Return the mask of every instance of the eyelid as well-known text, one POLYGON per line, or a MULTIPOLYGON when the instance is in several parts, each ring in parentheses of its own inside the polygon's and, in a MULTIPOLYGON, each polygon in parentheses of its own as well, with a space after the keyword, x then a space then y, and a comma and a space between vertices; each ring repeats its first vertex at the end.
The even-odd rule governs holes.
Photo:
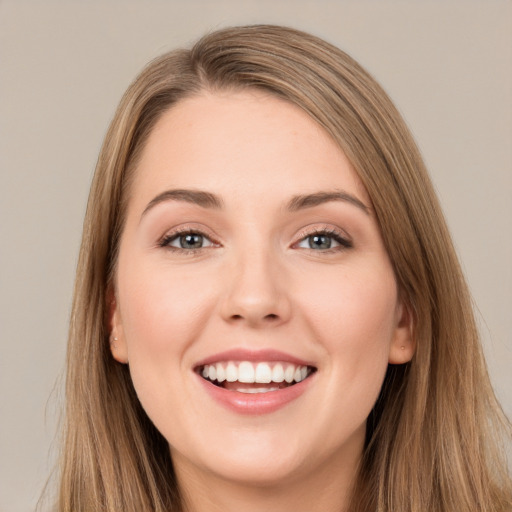
POLYGON ((310 236, 318 234, 324 234, 333 237, 340 246, 329 249, 326 249, 322 251, 315 251, 318 252, 325 252, 347 249, 353 247, 353 243, 352 239, 346 231, 332 225, 323 224, 325 225, 320 225, 308 226, 302 229, 297 235, 295 241, 292 245, 293 248, 296 248, 298 244, 310 236))
POLYGON ((157 240, 157 246, 165 248, 169 248, 178 251, 190 251, 197 252, 203 249, 207 249, 210 247, 220 246, 221 245, 217 237, 209 229, 204 226, 193 223, 191 224, 183 224, 169 229, 157 240), (174 240, 180 236, 191 233, 189 234, 197 234, 202 236, 210 241, 212 245, 210 246, 197 249, 186 249, 168 245, 168 242, 174 240))
MULTIPOLYGON (((157 247, 168 248, 171 250, 185 252, 198 252, 202 250, 221 246, 219 238, 212 233, 211 230, 202 225, 193 224, 183 224, 169 229, 157 240, 157 247), (169 242, 174 240, 178 237, 189 233, 198 234, 209 240, 212 245, 195 249, 188 249, 171 246, 169 242)), ((333 238, 339 245, 329 249, 320 250, 310 249, 316 252, 323 252, 323 253, 351 248, 353 245, 352 239, 345 230, 335 226, 327 224, 320 225, 312 225, 304 227, 296 236, 294 241, 290 247, 297 248, 298 244, 310 236, 318 234, 324 234, 333 238)))

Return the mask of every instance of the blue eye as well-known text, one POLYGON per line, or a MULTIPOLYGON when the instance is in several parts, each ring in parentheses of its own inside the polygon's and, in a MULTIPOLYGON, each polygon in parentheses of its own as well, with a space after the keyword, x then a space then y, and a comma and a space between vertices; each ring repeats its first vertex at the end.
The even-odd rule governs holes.
POLYGON ((313 250, 322 251, 339 248, 348 248, 352 247, 352 243, 348 240, 344 238, 337 233, 325 232, 318 232, 307 236, 300 240, 296 247, 313 250))
POLYGON ((310 249, 330 249, 333 244, 333 238, 324 234, 318 234, 307 237, 307 241, 310 249))
POLYGON ((191 250, 198 250, 206 247, 210 247, 214 245, 210 239, 201 233, 191 231, 176 234, 165 237, 160 244, 163 247, 169 247, 174 249, 191 250))
POLYGON ((190 233, 188 234, 180 235, 176 240, 181 248, 188 249, 197 249, 203 247, 203 236, 199 234, 195 233, 190 233))

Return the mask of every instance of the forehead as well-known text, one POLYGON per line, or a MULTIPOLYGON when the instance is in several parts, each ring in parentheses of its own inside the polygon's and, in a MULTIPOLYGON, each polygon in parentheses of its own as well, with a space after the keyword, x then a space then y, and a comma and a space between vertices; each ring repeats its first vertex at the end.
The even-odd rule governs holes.
POLYGON ((323 128, 298 107, 271 94, 256 90, 245 90, 234 92, 207 92, 182 100, 162 115, 150 134, 137 167, 133 186, 137 196, 150 200, 150 196, 169 188, 195 188, 233 197, 242 194, 263 195, 269 201, 274 197, 297 194, 319 190, 341 188, 356 194, 364 201, 368 201, 366 191, 345 155, 323 128))

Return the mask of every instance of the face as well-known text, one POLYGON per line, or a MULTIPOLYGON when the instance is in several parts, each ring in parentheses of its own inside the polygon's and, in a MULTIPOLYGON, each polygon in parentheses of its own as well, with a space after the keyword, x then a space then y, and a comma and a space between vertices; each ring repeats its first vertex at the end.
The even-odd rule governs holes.
POLYGON ((413 351, 406 309, 398 300, 396 282, 367 193, 341 150, 317 124, 297 107, 259 91, 205 94, 182 101, 162 116, 150 135, 139 164, 131 190, 125 227, 121 238, 112 317, 112 332, 118 339, 112 349, 115 359, 128 364, 137 394, 149 417, 168 441, 177 472, 216 475, 225 479, 259 483, 303 479, 323 469, 355 467, 364 443, 366 419, 378 396, 388 364, 409 361, 413 351))

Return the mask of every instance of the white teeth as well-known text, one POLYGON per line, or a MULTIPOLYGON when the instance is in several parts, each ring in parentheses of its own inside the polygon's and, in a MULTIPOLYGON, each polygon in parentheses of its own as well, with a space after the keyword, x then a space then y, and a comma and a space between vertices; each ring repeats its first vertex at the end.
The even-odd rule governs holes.
POLYGON ((283 382, 285 377, 284 375, 284 371, 283 366, 279 363, 277 364, 276 364, 272 370, 272 379, 270 379, 274 382, 279 383, 283 382))
POLYGON ((216 366, 217 380, 218 382, 222 382, 226 380, 226 372, 223 365, 219 363, 216 366))
POLYGON ((263 388, 241 388, 236 390, 236 391, 249 394, 261 393, 265 393, 279 390, 281 388, 277 387, 267 387, 263 388))
POLYGON ((267 363, 259 363, 256 367, 255 376, 254 382, 259 383, 270 383, 272 380, 272 371, 270 367, 267 363))
MULTIPOLYGON (((298 366, 293 364, 273 363, 264 362, 254 363, 248 361, 236 362, 230 361, 226 363, 219 362, 215 364, 207 365, 203 366, 200 373, 206 379, 220 383, 226 381, 230 383, 237 382, 252 384, 257 383, 261 384, 280 383, 285 382, 289 384, 301 382, 310 374, 307 366, 298 366)), ((273 387, 252 388, 259 392, 278 389, 273 387)))
POLYGON ((254 377, 255 379, 255 371, 253 365, 249 362, 244 361, 239 364, 238 371, 238 381, 244 383, 255 383, 254 377))
POLYGON ((285 370, 284 375, 284 380, 288 383, 292 383, 294 379, 295 369, 295 367, 291 365, 288 365, 285 370))
POLYGON ((227 382, 234 382, 238 380, 238 370, 234 363, 230 362, 229 362, 226 369, 226 378, 227 382))

